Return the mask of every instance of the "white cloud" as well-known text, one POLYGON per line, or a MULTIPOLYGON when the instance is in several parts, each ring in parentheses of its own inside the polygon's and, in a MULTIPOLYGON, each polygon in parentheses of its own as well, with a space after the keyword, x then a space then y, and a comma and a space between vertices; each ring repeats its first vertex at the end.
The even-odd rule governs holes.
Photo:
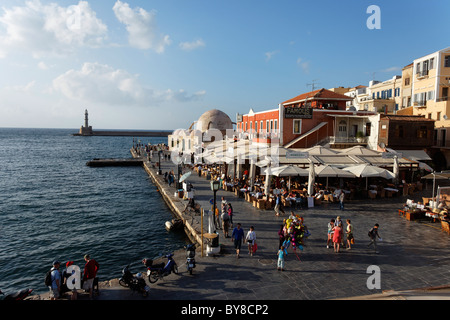
POLYGON ((303 61, 302 58, 298 58, 297 61, 297 65, 302 69, 304 73, 308 74, 309 73, 310 63, 309 61, 303 61))
POLYGON ((117 1, 113 8, 116 17, 121 23, 125 25, 128 32, 128 38, 129 44, 133 47, 146 50, 151 49, 159 53, 164 52, 166 46, 170 45, 171 41, 168 35, 161 34, 158 30, 156 23, 156 14, 153 10, 149 12, 143 9, 138 7, 134 9, 130 8, 129 4, 117 1))
POLYGON ((77 48, 85 46, 95 47, 101 45, 106 38, 107 30, 107 26, 100 20, 96 17, 96 13, 92 10, 87 1, 79 1, 78 5, 73 5, 66 7, 62 7, 54 3, 44 5, 38 0, 27 1, 24 6, 16 6, 10 9, 3 8, 3 13, 0 17, 0 57, 5 57, 9 54, 16 52, 29 52, 33 57, 37 58, 51 54, 62 55, 73 53, 77 48))
POLYGON ((393 72, 402 70, 402 68, 400 67, 394 67, 396 66, 392 67, 382 70, 382 72, 393 72))
POLYGON ((197 100, 206 94, 203 90, 190 95, 183 90, 174 91, 170 89, 163 91, 159 91, 148 87, 141 83, 139 76, 131 74, 125 70, 115 69, 107 65, 96 63, 85 63, 80 70, 70 70, 53 80, 53 89, 70 99, 99 104, 110 105, 137 106, 148 106, 158 104, 167 101, 187 102, 197 100))
POLYGON ((267 61, 271 60, 274 55, 278 53, 278 51, 273 51, 269 52, 266 52, 265 54, 266 58, 266 62, 267 61))
POLYGON ((179 45, 181 49, 187 51, 191 51, 201 47, 204 47, 205 45, 204 41, 201 39, 197 39, 197 40, 190 42, 181 42, 179 45))

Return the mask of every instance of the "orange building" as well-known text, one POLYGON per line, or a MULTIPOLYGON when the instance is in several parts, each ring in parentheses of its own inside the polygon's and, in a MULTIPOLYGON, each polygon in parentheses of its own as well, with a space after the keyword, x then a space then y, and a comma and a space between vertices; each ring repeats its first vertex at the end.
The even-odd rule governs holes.
POLYGON ((335 147, 346 147, 361 143, 356 140, 358 133, 363 133, 364 138, 370 135, 370 127, 368 117, 376 113, 361 111, 346 111, 346 103, 353 99, 349 97, 323 88, 311 92, 305 93, 285 101, 276 109, 259 112, 255 112, 251 109, 249 113, 244 115, 237 115, 237 131, 240 132, 242 138, 247 138, 255 142, 268 143, 278 138, 280 146, 291 148, 309 148, 321 142, 326 142, 335 147))

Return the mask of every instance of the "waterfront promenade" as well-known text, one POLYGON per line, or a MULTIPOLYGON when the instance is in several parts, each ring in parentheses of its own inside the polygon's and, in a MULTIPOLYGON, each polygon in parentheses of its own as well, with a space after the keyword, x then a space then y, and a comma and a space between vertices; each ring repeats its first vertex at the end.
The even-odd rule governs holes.
MULTIPOLYGON (((257 236, 258 250, 254 256, 247 255, 246 244, 243 245, 241 257, 237 260, 231 239, 223 237, 223 232, 219 231, 223 252, 217 256, 201 257, 199 250, 196 257, 197 265, 192 276, 186 272, 184 251, 179 251, 175 256, 180 271, 179 275, 173 274, 151 286, 151 292, 147 299, 156 300, 296 300, 300 299, 311 300, 338 299, 371 295, 375 298, 384 292, 450 285, 450 237, 441 231, 440 224, 429 221, 408 221, 398 215, 398 211, 408 198, 420 201, 423 195, 430 196, 432 188, 410 196, 400 196, 382 199, 347 201, 345 210, 341 211, 337 203, 326 203, 310 209, 293 211, 304 217, 304 223, 312 234, 305 242, 304 250, 297 256, 289 249, 286 264, 286 271, 277 271, 278 230, 285 217, 276 217, 273 210, 260 210, 232 193, 221 189, 217 193, 217 203, 223 197, 233 204, 234 212, 233 223, 241 223, 245 232, 253 225, 257 236), (326 247, 327 223, 339 214, 344 221, 349 218, 354 225, 356 242, 352 249, 336 253, 326 247), (367 232, 376 223, 380 224, 380 235, 383 239, 379 244, 379 254, 367 247, 369 240, 367 232), (368 266, 379 266, 381 273, 381 289, 368 289, 367 281, 371 274, 367 273, 368 266)), ((195 188, 195 200, 205 209, 209 209, 213 193, 210 188, 210 181, 194 173, 188 178, 195 188)), ((167 194, 174 198, 175 187, 170 187, 160 178, 159 182, 167 194)), ((171 161, 162 161, 161 166, 162 173, 176 168, 171 161)), ((136 295, 130 295, 130 299, 142 299, 136 295)), ((187 217, 190 222, 201 217, 187 217)), ((180 203, 183 207, 186 202, 175 199, 180 203)))
MULTIPOLYGON (((217 203, 223 197, 234 206, 233 223, 241 223, 246 233, 250 226, 254 226, 257 238, 258 250, 254 256, 247 255, 246 244, 243 245, 241 257, 237 260, 231 239, 223 237, 223 232, 219 231, 220 237, 219 242, 224 249, 220 255, 202 257, 198 249, 196 257, 197 266, 191 276, 186 270, 184 249, 177 251, 174 256, 180 271, 178 275, 172 274, 154 284, 150 284, 150 294, 146 299, 119 285, 117 279, 102 282, 99 300, 282 300, 373 299, 390 299, 384 293, 388 291, 401 291, 450 285, 450 237, 441 231, 440 224, 427 221, 409 221, 398 215, 398 211, 408 198, 420 201, 423 196, 431 196, 431 189, 428 185, 428 189, 414 195, 380 199, 347 201, 343 212, 337 203, 326 203, 310 209, 293 211, 304 217, 304 223, 311 233, 298 257, 289 248, 285 272, 277 271, 278 229, 286 216, 276 217, 273 210, 260 210, 231 193, 221 189, 217 193, 217 203), (336 253, 326 247, 327 223, 339 214, 344 221, 350 218, 355 228, 355 244, 352 249, 336 253), (369 240, 367 232, 376 223, 380 224, 380 235, 383 239, 379 244, 379 254, 367 247, 369 240), (369 266, 379 266, 381 276, 380 289, 368 289, 367 281, 371 274, 367 273, 369 266)), ((188 178, 195 188, 195 200, 205 209, 209 208, 213 193, 210 188, 210 181, 194 173, 188 178)), ((160 193, 172 196, 172 205, 178 208, 184 208, 186 201, 174 197, 175 187, 169 187, 157 173, 157 167, 152 169, 152 164, 156 164, 156 158, 146 171, 156 180, 160 193)), ((171 161, 162 161, 161 166, 162 173, 176 168, 171 161)), ((191 225, 197 225, 201 217, 191 215, 186 218, 191 225)), ((145 272, 143 265, 132 267, 134 272, 145 272)), ((398 299, 400 295, 394 293, 391 299, 398 299)), ((448 289, 444 291, 444 297, 449 298, 448 289)))

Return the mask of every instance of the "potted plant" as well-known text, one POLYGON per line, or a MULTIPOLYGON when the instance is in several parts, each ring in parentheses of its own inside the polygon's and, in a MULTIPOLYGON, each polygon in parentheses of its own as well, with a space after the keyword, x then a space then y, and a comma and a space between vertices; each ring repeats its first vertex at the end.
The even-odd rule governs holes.
POLYGON ((364 137, 364 133, 362 131, 358 131, 356 134, 356 137, 357 141, 361 143, 362 141, 363 143, 364 137))

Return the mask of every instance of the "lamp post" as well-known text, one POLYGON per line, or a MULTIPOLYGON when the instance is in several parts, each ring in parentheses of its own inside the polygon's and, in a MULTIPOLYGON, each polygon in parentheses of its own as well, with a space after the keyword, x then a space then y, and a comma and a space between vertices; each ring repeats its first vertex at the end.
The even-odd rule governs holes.
POLYGON ((214 225, 216 226, 215 214, 216 212, 216 194, 220 187, 220 182, 216 180, 210 182, 211 186, 211 189, 214 193, 213 202, 213 209, 214 225))

